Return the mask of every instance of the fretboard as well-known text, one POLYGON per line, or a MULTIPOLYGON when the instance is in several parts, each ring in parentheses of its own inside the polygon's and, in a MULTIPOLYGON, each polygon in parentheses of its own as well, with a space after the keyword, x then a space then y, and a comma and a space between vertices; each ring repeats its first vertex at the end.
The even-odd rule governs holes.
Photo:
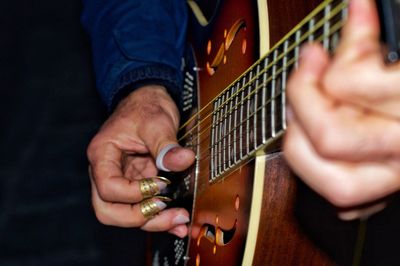
POLYGON ((285 94, 287 81, 290 71, 298 66, 300 47, 307 42, 320 42, 329 53, 334 51, 340 39, 340 31, 347 16, 347 1, 343 0, 325 1, 284 38, 272 48, 268 54, 263 57, 213 100, 212 122, 210 150, 210 181, 216 181, 223 174, 231 169, 239 163, 250 158, 259 151, 263 151, 283 134, 286 128, 286 98, 285 94))

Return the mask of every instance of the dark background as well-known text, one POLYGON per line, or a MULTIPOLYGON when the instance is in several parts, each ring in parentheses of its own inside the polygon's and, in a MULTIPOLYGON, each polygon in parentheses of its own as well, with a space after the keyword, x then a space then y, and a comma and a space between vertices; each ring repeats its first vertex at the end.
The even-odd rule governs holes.
POLYGON ((120 229, 99 225, 91 209, 89 180, 87 174, 86 147, 107 114, 95 90, 91 65, 89 41, 80 24, 81 0, 0 0, 0 165, 0 265, 142 265, 144 261, 144 233, 134 230, 120 229))

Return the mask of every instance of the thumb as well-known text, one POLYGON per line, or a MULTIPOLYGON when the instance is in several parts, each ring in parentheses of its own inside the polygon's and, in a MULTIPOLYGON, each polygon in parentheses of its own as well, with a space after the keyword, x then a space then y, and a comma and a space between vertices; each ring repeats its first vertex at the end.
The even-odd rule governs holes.
POLYGON ((151 105, 146 105, 145 112, 146 119, 142 120, 142 124, 139 127, 139 133, 140 137, 152 155, 156 160, 158 170, 179 172, 184 170, 193 164, 195 155, 192 150, 180 146, 177 141, 177 133, 179 125, 179 114, 176 106, 168 94, 152 102, 151 105))
POLYGON ((336 53, 341 55, 343 60, 348 61, 353 61, 363 57, 367 54, 376 56, 380 54, 379 37, 380 39, 380 29, 378 16, 375 3, 373 0, 351 0, 349 7, 349 16, 342 32, 343 34, 341 42, 336 53))
POLYGON ((156 158, 156 165, 159 170, 168 171, 172 171, 177 172, 182 171, 186 169, 193 164, 195 157, 194 153, 191 149, 181 147, 178 143, 170 143, 162 148, 156 158))

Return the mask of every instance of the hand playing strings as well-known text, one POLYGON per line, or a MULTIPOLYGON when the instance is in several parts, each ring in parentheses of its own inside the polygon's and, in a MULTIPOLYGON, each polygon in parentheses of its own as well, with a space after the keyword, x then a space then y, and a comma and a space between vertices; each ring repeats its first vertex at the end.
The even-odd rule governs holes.
POLYGON ((189 167, 194 162, 194 154, 191 150, 177 146, 176 134, 179 124, 179 116, 178 111, 173 101, 164 88, 159 86, 145 86, 133 92, 121 102, 90 143, 87 153, 89 157, 92 188, 92 201, 97 218, 104 224, 125 227, 139 227, 147 231, 168 231, 180 237, 184 237, 188 230, 186 224, 189 220, 189 214, 185 209, 177 208, 163 210, 166 206, 166 198, 155 196, 167 185, 169 181, 156 177, 158 171, 155 161, 158 156, 168 150, 166 154, 158 159, 158 168, 163 167, 167 170, 174 171, 181 171, 189 167))
POLYGON ((384 208, 385 203, 382 199, 400 189, 400 64, 384 65, 381 46, 379 42, 379 23, 373 0, 351 0, 349 10, 349 18, 342 33, 342 40, 334 56, 330 58, 320 45, 314 44, 306 45, 302 50, 299 68, 293 73, 289 82, 287 92, 290 105, 288 128, 285 139, 284 150, 286 158, 293 169, 308 185, 335 205, 343 208, 339 215, 342 219, 352 219, 365 216, 384 208))

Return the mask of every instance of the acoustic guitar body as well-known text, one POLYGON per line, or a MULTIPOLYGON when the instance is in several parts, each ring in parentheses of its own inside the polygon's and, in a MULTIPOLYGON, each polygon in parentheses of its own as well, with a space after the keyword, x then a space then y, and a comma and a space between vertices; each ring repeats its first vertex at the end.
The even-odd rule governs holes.
MULTIPOLYGON (((230 86, 242 86, 236 79, 243 73, 314 9, 322 1, 314 0, 261 0, 257 1, 221 0, 188 1, 196 14, 192 17, 188 34, 194 53, 193 60, 194 68, 188 63, 190 70, 186 77, 196 84, 188 90, 196 90, 197 97, 187 105, 185 118, 194 117, 185 125, 185 131, 191 133, 183 138, 183 144, 193 147, 197 155, 197 162, 189 174, 184 174, 188 190, 182 204, 192 212, 189 237, 183 240, 172 238, 167 241, 163 238, 155 238, 154 244, 164 243, 154 251, 153 265, 335 265, 332 261, 313 240, 325 247, 336 249, 335 245, 327 244, 318 238, 330 237, 319 232, 331 227, 323 226, 310 237, 308 229, 321 221, 314 221, 300 225, 296 213, 304 214, 302 210, 320 213, 309 218, 318 219, 325 215, 326 220, 333 218, 335 224, 340 226, 328 204, 314 194, 304 200, 313 204, 308 207, 298 207, 296 202, 303 199, 298 197, 297 179, 292 175, 281 154, 279 137, 275 143, 262 151, 242 159, 241 153, 246 149, 245 144, 252 145, 257 142, 257 134, 261 129, 247 126, 239 109, 240 102, 233 102, 225 113, 217 112, 219 104, 229 100, 228 96, 220 96, 221 92, 230 86), (233 118, 222 124, 217 121, 230 114, 233 118), (229 136, 218 140, 219 136, 226 132, 229 136), (329 210, 320 212, 319 208, 328 208, 329 210), (235 129, 235 125, 239 125, 241 131, 235 129)), ((346 229, 331 230, 331 234, 338 236, 337 232, 351 234, 345 240, 351 245, 349 249, 342 247, 333 252, 336 261, 350 265, 353 250, 352 246, 355 238, 354 231, 346 229)), ((306 189, 304 194, 312 193, 306 189)), ((305 213, 305 220, 309 219, 305 213)))

